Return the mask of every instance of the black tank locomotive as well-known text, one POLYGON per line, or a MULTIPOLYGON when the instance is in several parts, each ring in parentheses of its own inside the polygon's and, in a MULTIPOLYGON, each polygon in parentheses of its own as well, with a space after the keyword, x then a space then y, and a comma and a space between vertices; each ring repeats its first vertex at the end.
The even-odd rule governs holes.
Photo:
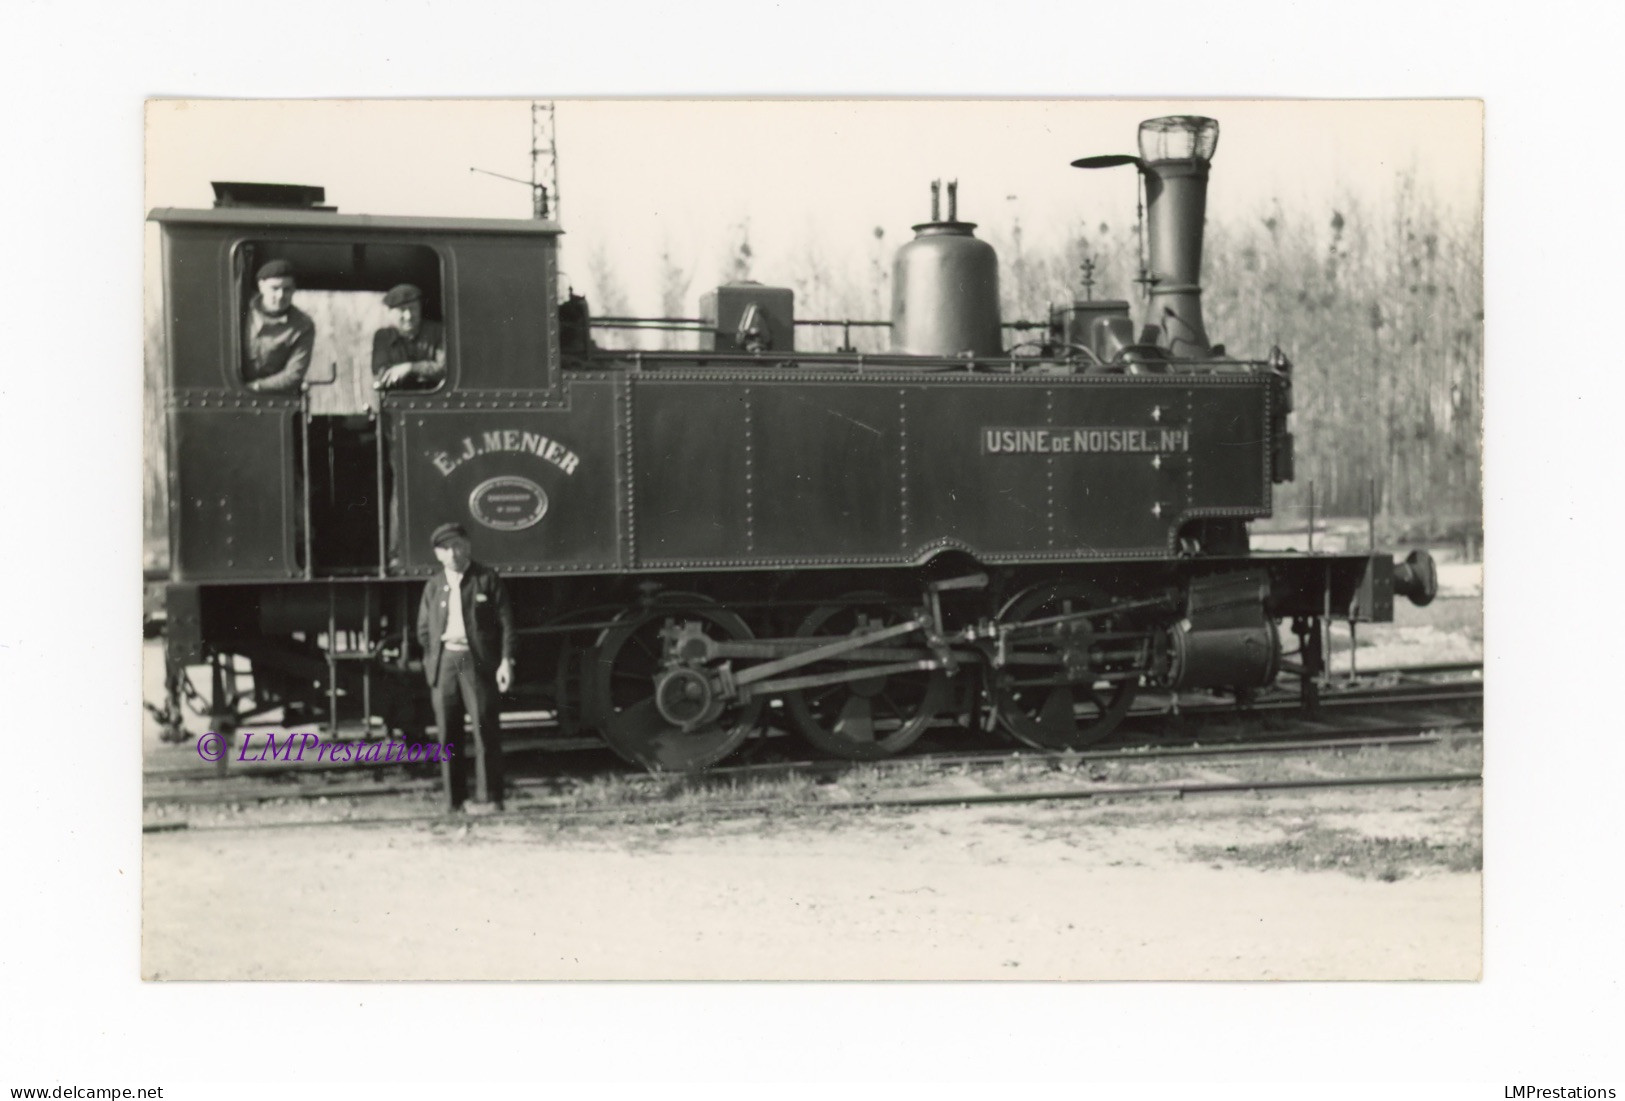
POLYGON ((204 707, 215 731, 251 722, 334 723, 371 734, 411 730, 425 715, 410 620, 423 579, 436 568, 427 535, 453 519, 471 531, 476 556, 508 577, 522 639, 511 711, 537 713, 558 732, 598 734, 628 760, 658 770, 698 770, 721 760, 767 724, 792 727, 826 751, 860 760, 899 752, 937 720, 985 723, 1037 747, 1081 747, 1109 735, 1142 687, 1250 690, 1274 681, 1283 664, 1279 622, 1293 621, 1306 685, 1319 671, 1323 621, 1390 621, 1395 593, 1426 603, 1435 585, 1427 557, 1252 551, 1246 524, 1271 514, 1272 485, 1292 478, 1292 366, 1277 349, 1257 361, 1229 357, 1205 335, 1199 281, 1206 183, 1218 124, 1185 115, 1142 124, 1139 155, 1086 158, 1078 167, 1133 166, 1148 200, 1148 313, 1137 327, 1127 302, 1083 300, 1053 311, 1034 355, 1005 349, 996 257, 949 199, 896 255, 889 352, 798 352, 793 295, 786 289, 734 283, 705 296, 702 348, 659 352, 601 348, 582 299, 557 306, 557 225, 535 221, 360 217, 307 206, 230 201, 211 210, 161 210, 166 331, 170 545, 165 722, 178 739, 183 704, 204 707), (242 322, 257 267, 289 260, 324 341, 301 391, 255 394, 241 382, 242 322), (422 287, 425 312, 446 332, 446 378, 435 390, 373 391, 354 320, 400 281, 422 287), (185 669, 209 666, 212 693, 198 691, 185 669))

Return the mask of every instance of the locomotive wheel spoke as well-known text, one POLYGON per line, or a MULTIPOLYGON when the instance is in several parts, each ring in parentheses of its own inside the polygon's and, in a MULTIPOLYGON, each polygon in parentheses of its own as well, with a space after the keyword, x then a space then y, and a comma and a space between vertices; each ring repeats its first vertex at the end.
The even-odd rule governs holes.
MULTIPOLYGON (((892 755, 912 744, 938 714, 947 709, 951 701, 947 678, 940 670, 925 670, 845 682, 787 693, 784 705, 797 728, 815 747, 836 756, 857 760, 874 760, 892 755)), ((831 639, 902 623, 913 617, 913 611, 883 594, 869 592, 847 595, 837 603, 815 609, 796 631, 796 637, 831 639)), ((853 670, 851 661, 816 663, 797 673, 821 673, 853 670)))
POLYGON ((625 736, 653 743, 658 742, 667 724, 655 704, 654 698, 651 696, 618 713, 617 719, 625 736))
MULTIPOLYGON (((1128 713, 1137 691, 1137 679, 1066 681, 1064 671, 1048 672, 1057 665, 1064 669, 1060 645, 1036 646, 1026 640, 1018 653, 1025 657, 1045 656, 1044 676, 994 674, 992 700, 1000 725, 1017 740, 1038 749, 1055 750, 1086 747, 1106 739, 1128 713)), ((1091 587, 1074 582, 1060 581, 1032 587, 1011 600, 999 614, 1000 622, 1016 623, 1100 607, 1105 598, 1091 587)), ((1029 673, 1035 666, 1017 664, 1006 668, 1029 673)), ((1108 630, 1108 619, 1095 622, 1097 630, 1108 630)))
POLYGON ((724 706, 715 719, 685 730, 662 714, 656 700, 656 681, 664 666, 661 632, 669 621, 698 625, 707 636, 720 640, 752 638, 747 625, 726 608, 691 594, 674 594, 650 607, 628 608, 618 623, 604 632, 592 654, 594 703, 593 712, 605 741, 624 759, 655 772, 692 772, 709 767, 732 753, 753 731, 766 701, 724 706), (661 606, 668 602, 681 602, 681 609, 661 606))
POLYGON ((1070 686, 1054 687, 1046 696, 1042 707, 1036 717, 1037 724, 1043 729, 1046 741, 1063 741, 1071 735, 1075 724, 1076 702, 1070 686))
POLYGON ((884 704, 893 717, 900 721, 906 721, 907 717, 888 693, 882 690, 875 698, 884 704))
POLYGON ((854 742, 863 743, 872 743, 875 739, 872 704, 870 699, 859 695, 850 695, 841 708, 835 730, 843 737, 854 742))

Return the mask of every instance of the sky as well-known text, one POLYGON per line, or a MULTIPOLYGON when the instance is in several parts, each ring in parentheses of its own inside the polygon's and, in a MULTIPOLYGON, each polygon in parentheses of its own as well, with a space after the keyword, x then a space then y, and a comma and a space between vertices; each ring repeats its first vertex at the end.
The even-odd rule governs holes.
MULTIPOLYGON (((1476 212, 1482 195, 1483 117, 1478 101, 1134 100, 756 100, 742 99, 586 100, 555 100, 564 282, 588 287, 593 259, 608 264, 640 313, 658 313, 657 260, 663 250, 695 275, 690 297, 722 280, 729 243, 748 230, 758 280, 783 282, 792 259, 814 247, 837 268, 861 272, 880 228, 889 254, 929 212, 930 180, 958 179, 960 218, 981 224, 983 236, 1004 237, 1018 217, 1028 242, 1066 233, 1080 221, 1130 226, 1134 220, 1135 183, 1129 170, 1083 172, 1068 165, 1082 155, 1134 151, 1139 120, 1166 114, 1208 114, 1222 124, 1210 191, 1210 215, 1219 220, 1246 218, 1277 197, 1286 209, 1323 213, 1350 198, 1380 206, 1402 172, 1413 174, 1422 193, 1451 209, 1476 212)), ((528 188, 486 173, 529 179, 531 116, 529 100, 152 100, 146 108, 147 206, 209 206, 211 179, 319 184, 341 211, 353 213, 529 217, 528 188)))

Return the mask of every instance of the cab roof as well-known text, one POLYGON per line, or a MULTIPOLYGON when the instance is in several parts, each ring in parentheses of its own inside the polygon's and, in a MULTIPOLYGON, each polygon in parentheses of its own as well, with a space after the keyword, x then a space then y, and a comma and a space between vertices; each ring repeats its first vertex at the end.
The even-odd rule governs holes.
POLYGON ((157 208, 148 213, 149 220, 164 224, 179 224, 250 227, 264 229, 288 228, 347 232, 398 232, 419 233, 557 236, 563 232, 558 223, 550 220, 524 219, 468 218, 344 214, 319 211, 237 206, 207 209, 157 208))

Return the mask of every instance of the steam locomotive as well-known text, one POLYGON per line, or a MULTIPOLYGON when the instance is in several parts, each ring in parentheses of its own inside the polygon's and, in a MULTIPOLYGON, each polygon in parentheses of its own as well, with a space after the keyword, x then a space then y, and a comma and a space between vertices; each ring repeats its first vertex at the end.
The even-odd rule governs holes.
POLYGON ((607 348, 584 299, 558 296, 558 226, 550 221, 350 216, 322 206, 320 189, 219 184, 213 210, 155 210, 163 247, 170 545, 164 725, 179 740, 188 703, 221 732, 255 720, 405 734, 427 713, 411 623, 422 581, 436 569, 429 532, 451 520, 470 531, 476 556, 508 578, 521 642, 509 710, 540 713, 556 732, 597 735, 627 760, 654 770, 703 770, 769 725, 796 730, 825 752, 859 760, 898 753, 938 721, 984 724, 1038 748, 1080 747, 1108 737, 1143 688, 1249 692, 1275 681, 1283 666, 1280 622, 1290 620, 1305 693, 1323 669, 1323 624, 1391 620, 1395 594, 1426 604, 1437 584, 1427 556, 1253 551, 1247 522, 1271 515, 1272 485, 1293 479, 1292 365, 1280 350, 1242 360, 1209 342, 1202 316, 1200 274, 1207 181, 1219 124, 1181 115, 1142 123, 1138 154, 1083 158, 1077 168, 1133 167, 1146 192, 1147 307, 1137 326, 1128 301, 1081 299, 1052 309, 1028 355, 1006 349, 996 253, 959 214, 953 186, 895 255, 889 351, 799 351, 793 291, 749 282, 723 285, 703 297, 697 349, 656 351, 607 348), (447 339, 445 378, 431 390, 374 390, 365 357, 335 334, 297 392, 258 393, 243 383, 243 324, 258 268, 285 260, 299 273, 299 302, 377 303, 391 285, 413 283, 447 339), (187 673, 207 666, 208 693, 187 673))

